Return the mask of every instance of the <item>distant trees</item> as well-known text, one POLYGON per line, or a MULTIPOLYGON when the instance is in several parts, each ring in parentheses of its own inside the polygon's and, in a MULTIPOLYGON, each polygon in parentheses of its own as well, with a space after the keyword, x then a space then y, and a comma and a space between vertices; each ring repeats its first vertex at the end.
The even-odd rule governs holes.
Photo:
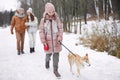
POLYGON ((74 27, 74 30, 75 34, 77 30, 76 25, 77 24, 74 24, 74 22, 78 21, 79 23, 82 20, 86 21, 85 22, 86 25, 87 23, 87 14, 91 14, 92 16, 96 16, 95 17, 100 19, 102 16, 102 18, 105 17, 105 19, 108 19, 108 17, 111 13, 111 9, 114 11, 112 12, 117 12, 113 14, 115 15, 119 15, 120 11, 119 7, 118 2, 120 2, 119 0, 20 0, 22 3, 22 5, 20 5, 26 9, 29 7, 32 7, 35 14, 37 16, 39 20, 41 19, 43 15, 42 15, 44 11, 44 7, 46 2, 52 2, 55 6, 56 10, 58 13, 60 17, 63 22, 64 27, 64 31, 72 32, 71 31, 72 26, 71 28, 72 25, 74 27), (71 23, 72 22, 73 22, 73 24, 71 23))
MULTIPOLYGON (((46 2, 52 2, 55 6, 56 10, 58 13, 63 23, 64 29, 64 31, 72 32, 72 28, 74 28, 74 30, 75 34, 77 30, 75 22, 79 22, 84 20, 85 24, 87 24, 87 16, 89 13, 92 17, 99 18, 103 18, 108 19, 109 15, 115 15, 113 16, 117 19, 120 19, 120 4, 119 6, 120 0, 18 0, 21 1, 21 8, 22 6, 25 10, 25 11, 30 7, 32 7, 35 14, 38 18, 39 22, 43 15, 44 9, 44 7, 46 2), (113 14, 112 12, 113 10, 113 14)), ((10 17, 7 17, 9 15, 7 15, 8 14, 10 14, 9 16, 12 16, 10 11, 9 13, 6 12, 4 13, 7 13, 7 14, 5 14, 3 15, 6 15, 6 16, 3 17, 6 17, 8 18, 4 18, 2 17, 4 16, 1 16, 3 13, 0 13, 0 17, 1 25, 5 23, 9 24, 9 21, 7 21, 7 22, 2 19, 6 19, 11 20, 9 19, 10 17)))
POLYGON ((14 12, 12 11, 8 12, 10 11, 6 11, 4 12, 0 12, 0 27, 3 27, 1 26, 5 27, 10 24, 11 17, 13 16, 14 12))

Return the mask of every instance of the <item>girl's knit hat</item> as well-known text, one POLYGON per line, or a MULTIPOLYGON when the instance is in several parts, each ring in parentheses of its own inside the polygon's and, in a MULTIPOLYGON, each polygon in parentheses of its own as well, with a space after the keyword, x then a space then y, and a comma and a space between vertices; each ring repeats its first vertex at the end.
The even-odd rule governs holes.
POLYGON ((45 5, 45 13, 52 12, 50 11, 55 11, 55 8, 53 4, 49 2, 48 1, 45 5))
POLYGON ((33 14, 32 8, 30 8, 26 11, 32 13, 33 14))

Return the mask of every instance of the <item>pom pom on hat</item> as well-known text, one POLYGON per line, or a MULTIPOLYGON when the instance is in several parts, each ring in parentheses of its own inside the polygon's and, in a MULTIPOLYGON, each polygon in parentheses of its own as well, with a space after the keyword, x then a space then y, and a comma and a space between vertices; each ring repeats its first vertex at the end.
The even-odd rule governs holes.
POLYGON ((30 8, 26 11, 32 13, 33 14, 32 8, 30 8))
POLYGON ((52 12, 50 11, 55 11, 55 8, 53 4, 48 2, 48 3, 45 4, 45 13, 52 12))

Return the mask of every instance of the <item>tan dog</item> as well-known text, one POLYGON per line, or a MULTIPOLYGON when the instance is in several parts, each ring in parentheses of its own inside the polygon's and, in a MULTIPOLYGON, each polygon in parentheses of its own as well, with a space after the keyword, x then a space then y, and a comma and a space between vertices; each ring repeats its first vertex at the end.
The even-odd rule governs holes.
POLYGON ((88 54, 87 54, 83 57, 82 57, 77 54, 74 55, 69 53, 68 58, 69 63, 70 67, 70 71, 72 72, 72 66, 75 62, 77 68, 78 76, 80 75, 80 66, 85 64, 82 64, 85 62, 89 64, 89 66, 90 66, 88 54))

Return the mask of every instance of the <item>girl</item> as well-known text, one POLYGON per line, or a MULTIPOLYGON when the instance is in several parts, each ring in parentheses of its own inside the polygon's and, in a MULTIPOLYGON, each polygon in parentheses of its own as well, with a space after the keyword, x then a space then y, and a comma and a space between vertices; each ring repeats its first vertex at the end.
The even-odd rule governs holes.
POLYGON ((29 38, 30 52, 31 53, 35 52, 35 41, 36 37, 37 27, 38 22, 37 17, 35 17, 32 11, 32 8, 29 8, 27 11, 27 21, 29 21, 24 24, 29 27, 28 28, 28 30, 27 28, 29 38))
POLYGON ((54 73, 56 77, 61 77, 61 76, 58 71, 59 54, 59 53, 62 49, 61 44, 60 46, 59 41, 62 41, 63 33, 62 25, 58 16, 56 12, 55 11, 54 5, 51 3, 46 3, 45 7, 45 11, 43 15, 43 18, 41 20, 39 28, 40 26, 40 37, 41 41, 43 44, 43 45, 48 47, 46 51, 44 48, 44 50, 46 54, 45 65, 46 69, 50 68, 49 67, 50 58, 53 53, 53 63, 54 73))

